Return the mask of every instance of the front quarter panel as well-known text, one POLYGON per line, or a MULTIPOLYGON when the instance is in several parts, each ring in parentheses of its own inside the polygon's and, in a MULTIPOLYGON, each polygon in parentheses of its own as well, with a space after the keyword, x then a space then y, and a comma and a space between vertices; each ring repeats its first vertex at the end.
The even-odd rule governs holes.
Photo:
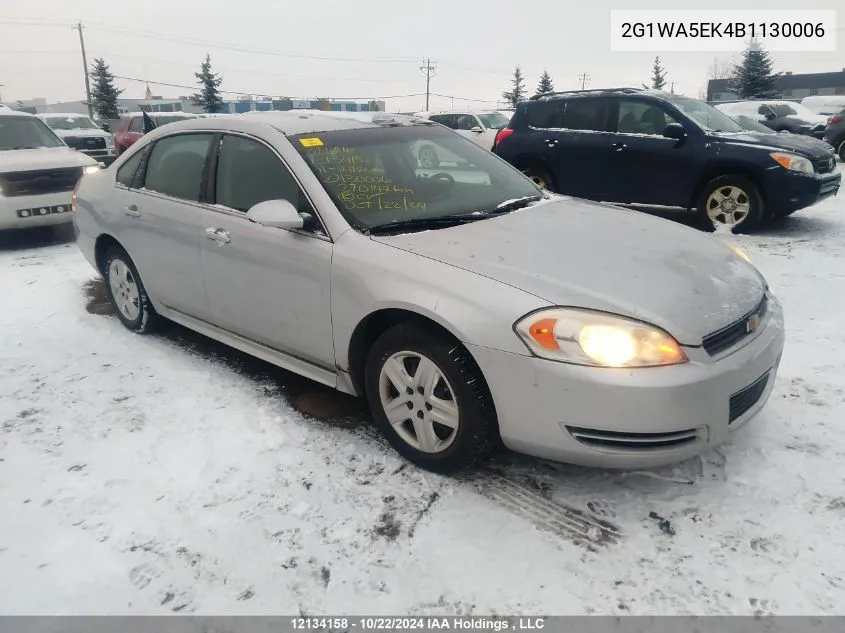
POLYGON ((349 344, 355 328, 369 315, 384 309, 402 309, 424 316, 443 326, 462 342, 526 356, 529 351, 513 331, 513 323, 526 314, 549 304, 527 293, 488 278, 387 245, 376 242, 357 232, 349 231, 335 245, 332 270, 332 300, 333 330, 337 367, 349 372, 349 344))

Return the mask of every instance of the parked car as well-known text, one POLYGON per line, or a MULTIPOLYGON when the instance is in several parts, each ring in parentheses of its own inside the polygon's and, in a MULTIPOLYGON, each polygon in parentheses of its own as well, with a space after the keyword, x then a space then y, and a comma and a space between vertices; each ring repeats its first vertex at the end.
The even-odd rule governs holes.
POLYGON ((116 155, 114 136, 110 133, 105 131, 87 116, 70 113, 46 113, 38 115, 68 146, 84 153, 106 166, 112 163, 116 155))
POLYGON ((826 123, 827 117, 813 112, 800 104, 795 102, 774 100, 754 101, 734 102, 716 105, 717 108, 729 115, 740 114, 754 118, 764 125, 777 132, 786 131, 795 134, 809 135, 821 139, 826 123))
MULTIPOLYGON (((115 133, 115 143, 118 155, 125 151, 145 134, 144 129, 143 113, 140 112, 126 114, 121 117, 120 126, 115 133)), ((196 118, 199 118, 196 114, 165 112, 167 113, 149 112, 148 115, 157 126, 161 126, 178 121, 196 118)))
POLYGON ((0 230, 27 228, 61 224, 71 221, 71 201, 72 191, 83 174, 101 169, 98 163, 89 157, 68 147, 44 122, 34 115, 3 108, 0 112, 0 230))
POLYGON ((422 467, 446 472, 490 453, 500 440, 511 449, 550 459, 601 466, 642 467, 680 460, 725 440, 764 406, 774 382, 784 341, 782 311, 762 276, 750 263, 720 241, 673 222, 622 209, 548 194, 493 154, 442 126, 398 115, 276 112, 178 122, 152 131, 102 173, 84 178, 77 192, 78 246, 102 276, 119 318, 130 331, 148 332, 164 317, 316 381, 367 399, 375 422, 398 452, 422 467), (445 173, 427 177, 412 148, 422 141, 455 155, 487 175, 485 182, 460 182, 445 173))
POLYGON ((702 101, 660 91, 629 88, 622 89, 567 92, 521 102, 508 126, 498 134, 494 152, 531 177, 539 185, 550 190, 594 200, 623 204, 665 206, 697 212, 702 221, 730 226, 734 231, 753 230, 770 217, 787 215, 837 193, 841 182, 832 150, 792 134, 764 135, 747 131, 728 116, 702 101))
POLYGON ((805 97, 800 103, 814 113, 826 116, 832 116, 845 109, 845 95, 817 95, 805 97))
POLYGON ((777 132, 750 117, 743 115, 732 115, 731 118, 741 126, 744 130, 761 134, 768 135, 786 134, 791 136, 792 140, 802 144, 807 151, 815 152, 830 153, 830 144, 826 140, 804 135, 794 135, 787 131, 777 132))
POLYGON ((825 129, 823 140, 832 146, 842 161, 845 162, 845 108, 838 113, 832 116, 828 119, 828 123, 825 129))
MULTIPOLYGON (((497 111, 465 111, 459 112, 449 111, 447 112, 425 112, 417 113, 416 116, 426 118, 449 128, 478 144, 488 150, 492 148, 497 131, 507 125, 508 117, 497 111)), ((451 162, 451 157, 438 155, 432 147, 423 145, 419 150, 420 161, 429 168, 437 168, 440 162, 451 162)))

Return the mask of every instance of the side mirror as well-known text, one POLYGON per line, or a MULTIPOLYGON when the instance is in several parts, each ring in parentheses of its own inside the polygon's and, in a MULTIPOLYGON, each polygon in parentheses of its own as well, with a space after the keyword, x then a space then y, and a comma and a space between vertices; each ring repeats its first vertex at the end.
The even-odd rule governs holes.
POLYGON ((483 133, 483 129, 479 126, 475 126, 471 128, 470 131, 476 133, 483 133))
POLYGON ((250 208, 246 216, 250 220, 260 225, 268 227, 283 229, 299 229, 304 227, 304 219, 297 211, 293 204, 287 200, 281 199, 276 200, 270 200, 259 203, 250 208))
POLYGON ((681 140, 686 137, 686 133, 684 127, 679 123, 670 123, 664 128, 663 135, 664 137, 671 138, 677 140, 681 140))
POLYGON ((111 133, 111 130, 109 125, 107 124, 102 124, 101 127, 102 130, 106 132, 111 133))

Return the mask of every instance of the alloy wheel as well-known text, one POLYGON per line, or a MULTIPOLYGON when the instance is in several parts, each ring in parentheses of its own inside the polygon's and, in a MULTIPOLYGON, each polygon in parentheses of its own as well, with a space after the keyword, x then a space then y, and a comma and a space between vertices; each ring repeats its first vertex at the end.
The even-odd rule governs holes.
POLYGON ((115 259, 110 262, 108 276, 111 293, 117 308, 128 321, 134 321, 139 317, 141 306, 140 293, 132 272, 125 262, 119 259, 115 259))
POLYGON ((439 453, 449 448, 455 440, 460 423, 460 410, 451 385, 441 370, 431 359, 417 352, 402 351, 393 354, 383 363, 379 377, 379 397, 384 413, 399 437, 413 448, 426 453, 439 453))
POLYGON ((706 204, 707 217, 716 225, 736 226, 742 223, 748 216, 751 210, 751 202, 747 193, 738 186, 723 186, 713 191, 707 199, 706 204))

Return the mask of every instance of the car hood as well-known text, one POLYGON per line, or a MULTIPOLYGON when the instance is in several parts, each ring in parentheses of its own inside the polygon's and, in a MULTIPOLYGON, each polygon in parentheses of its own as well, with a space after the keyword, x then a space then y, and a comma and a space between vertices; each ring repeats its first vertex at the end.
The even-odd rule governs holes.
POLYGON ((0 172, 11 172, 68 167, 97 165, 96 161, 82 153, 66 147, 29 149, 21 150, 8 150, 0 151, 0 172))
POLYGON ((704 336, 738 320, 759 305, 767 283, 755 268, 714 237, 669 221, 612 206, 565 198, 489 219, 444 229, 389 236, 373 236, 373 240, 488 277, 534 295, 553 305, 581 307, 629 316, 663 328, 684 345, 700 345, 704 336))
POLYGON ((746 132, 742 133, 715 133, 711 135, 723 143, 736 143, 746 145, 757 145, 778 150, 798 151, 812 158, 821 158, 830 155, 833 149, 827 144, 813 137, 789 133, 768 134, 753 132, 746 132))

